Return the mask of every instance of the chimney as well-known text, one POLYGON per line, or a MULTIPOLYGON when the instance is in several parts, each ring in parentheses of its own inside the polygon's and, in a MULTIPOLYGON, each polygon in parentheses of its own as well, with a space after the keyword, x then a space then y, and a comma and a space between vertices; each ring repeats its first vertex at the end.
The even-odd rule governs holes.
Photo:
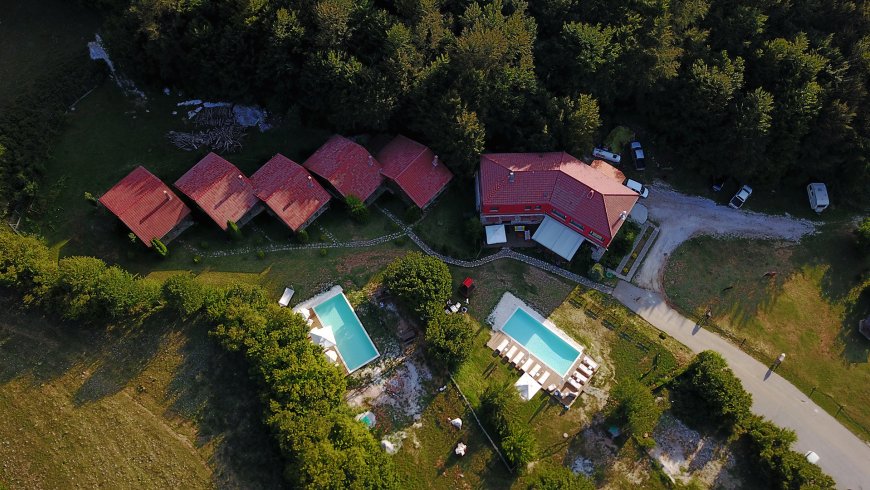
POLYGON ((172 197, 165 189, 163 192, 163 193, 166 198, 166 201, 171 201, 172 197))
POLYGON ((432 162, 432 166, 434 167, 438 165, 438 161, 439 159, 438 155, 435 155, 433 160, 432 162))
POLYGON ((240 174, 239 173, 238 178, 239 180, 243 180, 243 176, 240 174))
POLYGON ((515 181, 515 174, 512 170, 509 174, 509 182, 512 183, 515 181))
POLYGON ((625 220, 627 217, 628 216, 628 212, 626 211, 622 211, 620 214, 620 220, 625 220))
POLYGON ((309 174, 307 177, 308 185, 309 188, 313 188, 313 185, 312 178, 309 174))
POLYGON ((587 196, 588 199, 592 199, 594 197, 595 193, 595 191, 591 189, 590 190, 587 196))
POLYGON ((369 166, 373 166, 374 162, 374 160, 372 156, 370 154, 368 157, 368 162, 369 166))

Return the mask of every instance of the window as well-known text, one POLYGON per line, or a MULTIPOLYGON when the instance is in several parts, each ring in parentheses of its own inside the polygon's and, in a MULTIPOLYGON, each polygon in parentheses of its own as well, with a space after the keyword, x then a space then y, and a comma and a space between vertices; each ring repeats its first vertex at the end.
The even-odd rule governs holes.
POLYGON ((566 221, 567 217, 563 212, 562 214, 560 211, 553 209, 552 212, 552 214, 559 218, 566 221))
POLYGON ((524 210, 526 211, 530 211, 532 209, 531 206, 525 206, 524 210))
POLYGON ((585 228, 582 224, 572 221, 569 224, 576 228, 582 231, 583 230, 585 230, 585 228))
POLYGON ((542 209, 541 205, 537 205, 533 208, 537 211, 540 211, 542 209))
POLYGON ((499 208, 497 207, 490 207, 489 210, 489 212, 498 212, 499 210, 499 208))
POLYGON ((594 238, 600 241, 603 241, 603 236, 593 231, 589 231, 589 235, 594 238))

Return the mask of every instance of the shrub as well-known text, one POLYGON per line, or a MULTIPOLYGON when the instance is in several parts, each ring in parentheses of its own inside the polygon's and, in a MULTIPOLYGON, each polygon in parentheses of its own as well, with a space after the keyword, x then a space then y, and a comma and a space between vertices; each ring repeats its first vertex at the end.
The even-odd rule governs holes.
POLYGON ((262 250, 258 250, 256 254, 258 259, 262 260, 265 259, 265 252, 262 250))
POLYGON ((599 263, 594 263, 589 269, 587 275, 589 278, 596 282, 600 282, 604 279, 605 275, 605 271, 603 266, 599 263))
POLYGON ((411 205, 406 209, 404 217, 404 221, 409 224, 417 223, 422 217, 422 212, 420 208, 415 205, 411 205))
POLYGON ((135 244, 138 240, 137 236, 133 233, 131 232, 127 235, 130 242, 130 243, 135 244))
POLYGON ((521 471, 532 461, 537 457, 537 441, 527 427, 516 421, 517 408, 520 403, 520 398, 515 388, 511 385, 489 385, 481 397, 481 412, 484 424, 496 435, 502 452, 509 463, 521 471))
POLYGON ((449 315, 440 310, 429 315, 425 333, 427 352, 437 362, 443 365, 448 369, 452 369, 461 363, 468 357, 473 345, 474 331, 465 315, 453 314, 449 315))
POLYGON ((241 240, 242 236, 241 230, 235 222, 231 220, 227 222, 227 232, 233 240, 241 240))
POLYGON ((412 252, 393 261, 386 269, 384 275, 384 283, 388 290, 410 309, 422 318, 426 317, 431 305, 439 306, 444 304, 451 294, 452 288, 452 279, 449 269, 445 263, 436 258, 424 255, 419 252, 412 252))
POLYGON ((510 429, 502 436, 501 445, 505 458, 520 471, 537 457, 537 441, 528 427, 515 422, 510 425, 510 429))
POLYGON ((96 197, 94 196, 89 192, 84 192, 84 199, 89 203, 94 206, 98 206, 98 201, 96 197))
POLYGON ((310 241, 310 237, 307 231, 305 230, 301 230, 296 233, 296 237, 297 241, 301 244, 306 244, 310 241))
POLYGON ((817 466, 807 461, 804 456, 790 449, 796 438, 795 432, 780 427, 758 416, 751 415, 742 422, 742 433, 740 439, 753 457, 746 458, 754 474, 767 484, 766 488, 780 488, 784 490, 803 488, 833 489, 834 481, 817 466))
POLYGON ((57 279, 53 293, 60 299, 52 302, 64 318, 83 320, 90 322, 112 318, 133 317, 147 312, 156 307, 159 291, 157 287, 136 279, 133 275, 116 266, 108 267, 102 260, 91 257, 66 257, 59 262, 57 279))
POLYGON ((321 233, 318 238, 319 241, 322 242, 326 242, 328 238, 326 234, 325 233, 321 233))
POLYGON ((191 315, 201 310, 204 305, 206 296, 205 286, 195 281, 195 277, 190 273, 183 273, 172 276, 165 281, 162 286, 162 294, 166 301, 169 307, 186 317, 191 315))
POLYGON ((855 230, 855 234, 857 238, 857 242, 859 247, 862 251, 870 252, 870 217, 865 217, 859 224, 855 230))
POLYGON ((192 260, 194 264, 198 264, 202 261, 202 257, 198 255, 194 255, 192 260))
POLYGON ((323 248, 322 248, 318 250, 318 255, 321 257, 325 257, 329 254, 328 253, 327 249, 323 248))
POLYGON ((49 287, 53 285, 57 271, 57 263, 46 245, 38 238, 27 235, 17 235, 4 227, 0 228, 0 287, 15 288, 25 295, 33 295, 38 298, 43 296, 49 287))
POLYGON ((369 209, 365 205, 358 197, 351 195, 346 197, 345 201, 351 217, 355 221, 359 223, 364 223, 368 221, 370 217, 369 209))
POLYGON ((199 243, 199 248, 201 248, 203 250, 207 250, 210 246, 209 242, 204 240, 199 243))
POLYGON ((393 240, 393 243, 397 246, 401 247, 405 245, 407 241, 406 237, 402 236, 400 236, 393 240))
POLYGON ((152 247, 157 255, 161 257, 165 257, 168 256, 168 249, 164 243, 158 238, 155 238, 151 240, 152 247))
POLYGON ((530 490, 563 490, 567 489, 578 490, 594 490, 595 486, 591 479, 581 474, 576 474, 570 469, 562 465, 542 462, 535 465, 534 471, 527 488, 530 490))
POLYGON ((662 411, 656 404, 654 396, 648 387, 637 381, 630 379, 621 382, 614 391, 614 395, 619 404, 618 414, 626 421, 626 430, 642 447, 652 447, 654 443, 653 439, 645 436, 653 431, 661 415, 662 411))
POLYGON ((697 355, 684 372, 674 380, 672 390, 673 396, 673 409, 676 415, 685 422, 696 427, 711 429, 726 434, 731 432, 735 426, 749 415, 752 402, 752 396, 743 389, 742 383, 733 373, 722 356, 712 351, 703 351, 697 355))

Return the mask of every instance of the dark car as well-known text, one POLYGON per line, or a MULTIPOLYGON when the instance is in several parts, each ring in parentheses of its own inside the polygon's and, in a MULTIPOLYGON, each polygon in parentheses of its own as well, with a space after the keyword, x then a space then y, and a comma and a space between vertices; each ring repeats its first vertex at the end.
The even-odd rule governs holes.
POLYGON ((721 176, 713 179, 712 189, 714 192, 718 192, 722 190, 728 180, 728 176, 721 176))
POLYGON ((630 144, 632 156, 636 170, 641 171, 645 170, 646 166, 645 161, 645 157, 644 152, 641 145, 638 141, 632 141, 630 144))

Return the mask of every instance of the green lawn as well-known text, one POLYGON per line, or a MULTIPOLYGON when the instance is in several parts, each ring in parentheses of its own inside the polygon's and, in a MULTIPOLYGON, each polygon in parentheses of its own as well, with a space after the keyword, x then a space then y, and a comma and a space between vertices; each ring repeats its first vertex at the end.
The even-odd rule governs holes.
POLYGON ((0 108, 30 88, 33 82, 51 74, 55 66, 83 56, 87 51, 86 42, 93 40, 101 21, 98 15, 75 2, 60 0, 3 2, 0 12, 0 81, 0 108))
MULTIPOLYGON (((815 388, 831 395, 835 401, 816 392, 812 398, 834 414, 838 411, 838 403, 843 405, 845 414, 870 431, 870 391, 854 388, 870 384, 870 341, 857 334, 857 319, 870 309, 870 295, 855 301, 860 285, 870 277, 870 256, 861 255, 854 245, 847 225, 829 225, 797 244, 769 241, 697 238, 685 243, 674 254, 665 272, 665 285, 670 301, 689 315, 698 317, 708 305, 712 308, 715 326, 739 344, 745 341, 744 348, 764 363, 771 363, 781 351, 789 356, 777 372, 787 378, 808 394, 815 388), (766 272, 777 272, 774 278, 763 277, 766 272)), ((870 432, 864 432, 852 422, 851 427, 861 436, 870 439, 870 432)))
POLYGON ((477 219, 478 215, 475 210, 475 196, 472 182, 462 182, 455 178, 448 188, 427 211, 425 217, 416 225, 415 230, 420 237, 434 249, 449 256, 462 259, 473 259, 494 252, 496 249, 482 249, 471 244, 468 239, 466 232, 466 223, 472 219, 477 219))
POLYGON ((0 306, 6 312, 0 322, 0 436, 0 448, 0 482, 12 488, 71 488, 75 486, 117 488, 204 488, 218 487, 273 488, 282 485, 281 462, 272 439, 260 421, 262 411, 241 359, 228 354, 208 338, 202 325, 160 316, 133 330, 116 329, 111 332, 87 329, 75 324, 61 324, 32 313, 18 313, 11 299, 0 296, 0 306))

